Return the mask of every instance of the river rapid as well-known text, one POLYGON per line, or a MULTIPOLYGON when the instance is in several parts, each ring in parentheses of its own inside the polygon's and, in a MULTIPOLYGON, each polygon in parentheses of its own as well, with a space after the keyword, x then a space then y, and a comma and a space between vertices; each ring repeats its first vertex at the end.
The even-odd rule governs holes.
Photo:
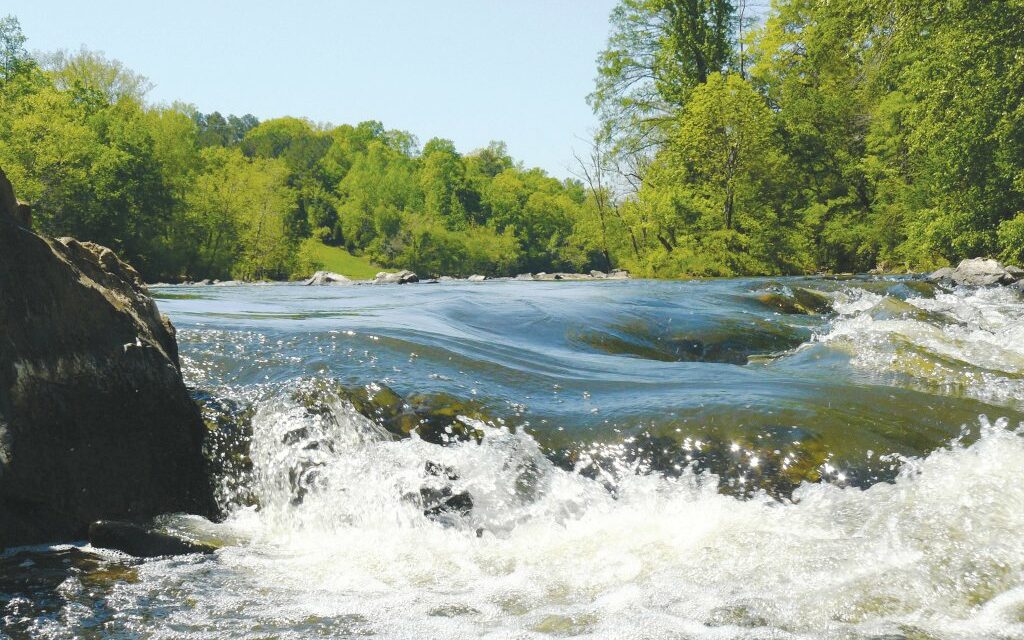
POLYGON ((896 639, 1024 638, 1024 298, 1008 289, 943 289, 905 278, 703 280, 699 281, 488 282, 366 286, 255 285, 157 288, 155 298, 177 327, 184 375, 217 433, 215 456, 226 520, 215 525, 190 517, 168 518, 164 527, 225 546, 214 554, 142 561, 81 545, 15 550, 0 556, 1 638, 405 638, 896 639), (427 423, 448 425, 427 436, 427 423))

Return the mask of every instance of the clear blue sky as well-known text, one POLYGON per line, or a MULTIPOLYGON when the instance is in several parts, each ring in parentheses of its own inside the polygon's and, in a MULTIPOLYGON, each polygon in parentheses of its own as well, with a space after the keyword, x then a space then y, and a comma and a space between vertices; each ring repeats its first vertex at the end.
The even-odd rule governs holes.
POLYGON ((513 156, 562 178, 570 174, 573 147, 581 150, 596 121, 584 99, 594 86, 595 58, 608 37, 608 15, 616 0, 298 0, 286 1, 150 0, 5 0, 0 13, 18 16, 31 50, 78 49, 81 44, 103 52, 148 77, 156 86, 148 97, 155 102, 186 101, 205 112, 252 113, 262 120, 287 114, 337 124, 377 119, 387 127, 411 131, 423 142, 435 135, 452 139, 462 152, 481 147, 494 138, 506 141, 513 156))

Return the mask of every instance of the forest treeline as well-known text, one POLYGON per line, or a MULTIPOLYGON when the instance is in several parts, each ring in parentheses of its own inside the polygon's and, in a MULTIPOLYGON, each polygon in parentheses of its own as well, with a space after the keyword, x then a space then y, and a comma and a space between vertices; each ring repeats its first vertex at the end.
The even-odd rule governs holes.
POLYGON ((590 100, 604 122, 594 157, 618 189, 615 198, 629 243, 618 234, 612 256, 632 256, 643 273, 663 275, 866 271, 878 265, 891 269, 923 269, 974 256, 995 256, 1020 264, 1024 256, 1024 0, 776 0, 767 12, 756 2, 717 0, 621 0, 612 16, 612 37, 600 58, 597 88, 590 100))
POLYGON ((122 64, 86 49, 74 53, 29 54, 17 19, 9 17, 0 22, 0 165, 15 185, 20 198, 32 204, 35 227, 48 234, 94 241, 116 249, 150 281, 209 278, 274 279, 305 276, 317 268, 315 245, 321 242, 367 256, 381 266, 412 269, 420 274, 499 275, 528 271, 565 271, 609 267, 608 258, 594 244, 592 195, 578 180, 559 180, 513 161, 501 142, 463 156, 448 139, 431 139, 421 146, 410 133, 385 129, 379 122, 325 127, 297 117, 258 121, 255 117, 200 113, 188 104, 151 105, 144 99, 150 82, 122 64))
POLYGON ((150 280, 298 277, 316 268, 317 244, 342 247, 386 267, 408 268, 427 276, 623 268, 654 277, 707 276, 929 268, 969 256, 989 255, 1020 264, 1024 253, 1024 0, 977 2, 965 0, 777 0, 769 11, 742 0, 621 0, 612 15, 608 48, 599 56, 595 91, 589 99, 602 124, 574 169, 579 178, 560 180, 514 161, 500 142, 464 155, 444 138, 419 144, 414 136, 373 122, 328 127, 302 119, 203 114, 187 104, 150 105, 146 78, 95 51, 29 53, 16 18, 0 19, 0 165, 33 208, 37 227, 47 233, 88 239, 116 248, 150 280))

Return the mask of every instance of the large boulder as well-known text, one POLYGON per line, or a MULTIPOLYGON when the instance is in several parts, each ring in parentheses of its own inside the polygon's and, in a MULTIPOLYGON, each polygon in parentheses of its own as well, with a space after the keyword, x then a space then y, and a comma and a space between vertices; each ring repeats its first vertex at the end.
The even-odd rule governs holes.
POLYGON ((148 295, 138 273, 107 248, 66 238, 53 240, 32 233, 7 181, 0 171, 0 525, 0 547, 85 537, 89 523, 100 519, 143 520, 161 513, 182 511, 211 516, 216 508, 202 453, 204 426, 197 406, 190 399, 180 373, 174 328, 148 295))
POLYGON ((308 279, 302 282, 306 286, 322 285, 351 284, 351 280, 347 277, 343 275, 326 271, 317 271, 308 279))
POLYGON ((995 259, 974 258, 962 260, 956 268, 945 267, 934 272, 927 277, 930 281, 939 283, 966 286, 987 286, 999 284, 1011 284, 1021 279, 1024 274, 1021 269, 1013 266, 1007 267, 995 259))

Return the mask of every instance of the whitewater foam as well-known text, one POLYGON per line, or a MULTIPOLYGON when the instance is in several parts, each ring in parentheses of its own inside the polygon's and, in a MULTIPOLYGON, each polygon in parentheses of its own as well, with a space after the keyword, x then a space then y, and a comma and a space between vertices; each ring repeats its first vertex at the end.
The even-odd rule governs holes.
POLYGON ((860 289, 850 289, 838 293, 834 307, 839 315, 816 340, 851 353, 853 364, 868 372, 891 372, 924 389, 947 394, 960 394, 983 401, 1019 408, 1024 398, 1024 312, 1024 299, 1009 289, 960 289, 949 292, 940 291, 932 298, 909 298, 903 305, 911 310, 893 311, 894 299, 860 289))
POLYGON ((282 402, 260 411, 255 422, 254 453, 262 509, 239 509, 225 526, 249 542, 221 550, 214 563, 168 560, 142 565, 139 583, 119 585, 110 598, 132 629, 162 637, 189 634, 193 637, 300 637, 353 634, 397 638, 521 638, 566 635, 593 638, 933 638, 1024 637, 1024 473, 1023 431, 983 420, 970 436, 922 458, 905 461, 897 480, 861 490, 824 484, 804 485, 784 504, 761 494, 745 501, 719 494, 716 479, 687 473, 674 480, 655 475, 623 475, 613 496, 600 482, 553 466, 527 434, 486 426, 484 440, 441 447, 415 439, 393 441, 341 402, 328 415, 312 416, 282 402), (473 495, 472 513, 441 523, 428 519, 408 496, 429 480, 423 469, 428 461, 454 470, 456 489, 473 495), (152 598, 167 604, 166 619, 148 620, 139 609, 152 598))

